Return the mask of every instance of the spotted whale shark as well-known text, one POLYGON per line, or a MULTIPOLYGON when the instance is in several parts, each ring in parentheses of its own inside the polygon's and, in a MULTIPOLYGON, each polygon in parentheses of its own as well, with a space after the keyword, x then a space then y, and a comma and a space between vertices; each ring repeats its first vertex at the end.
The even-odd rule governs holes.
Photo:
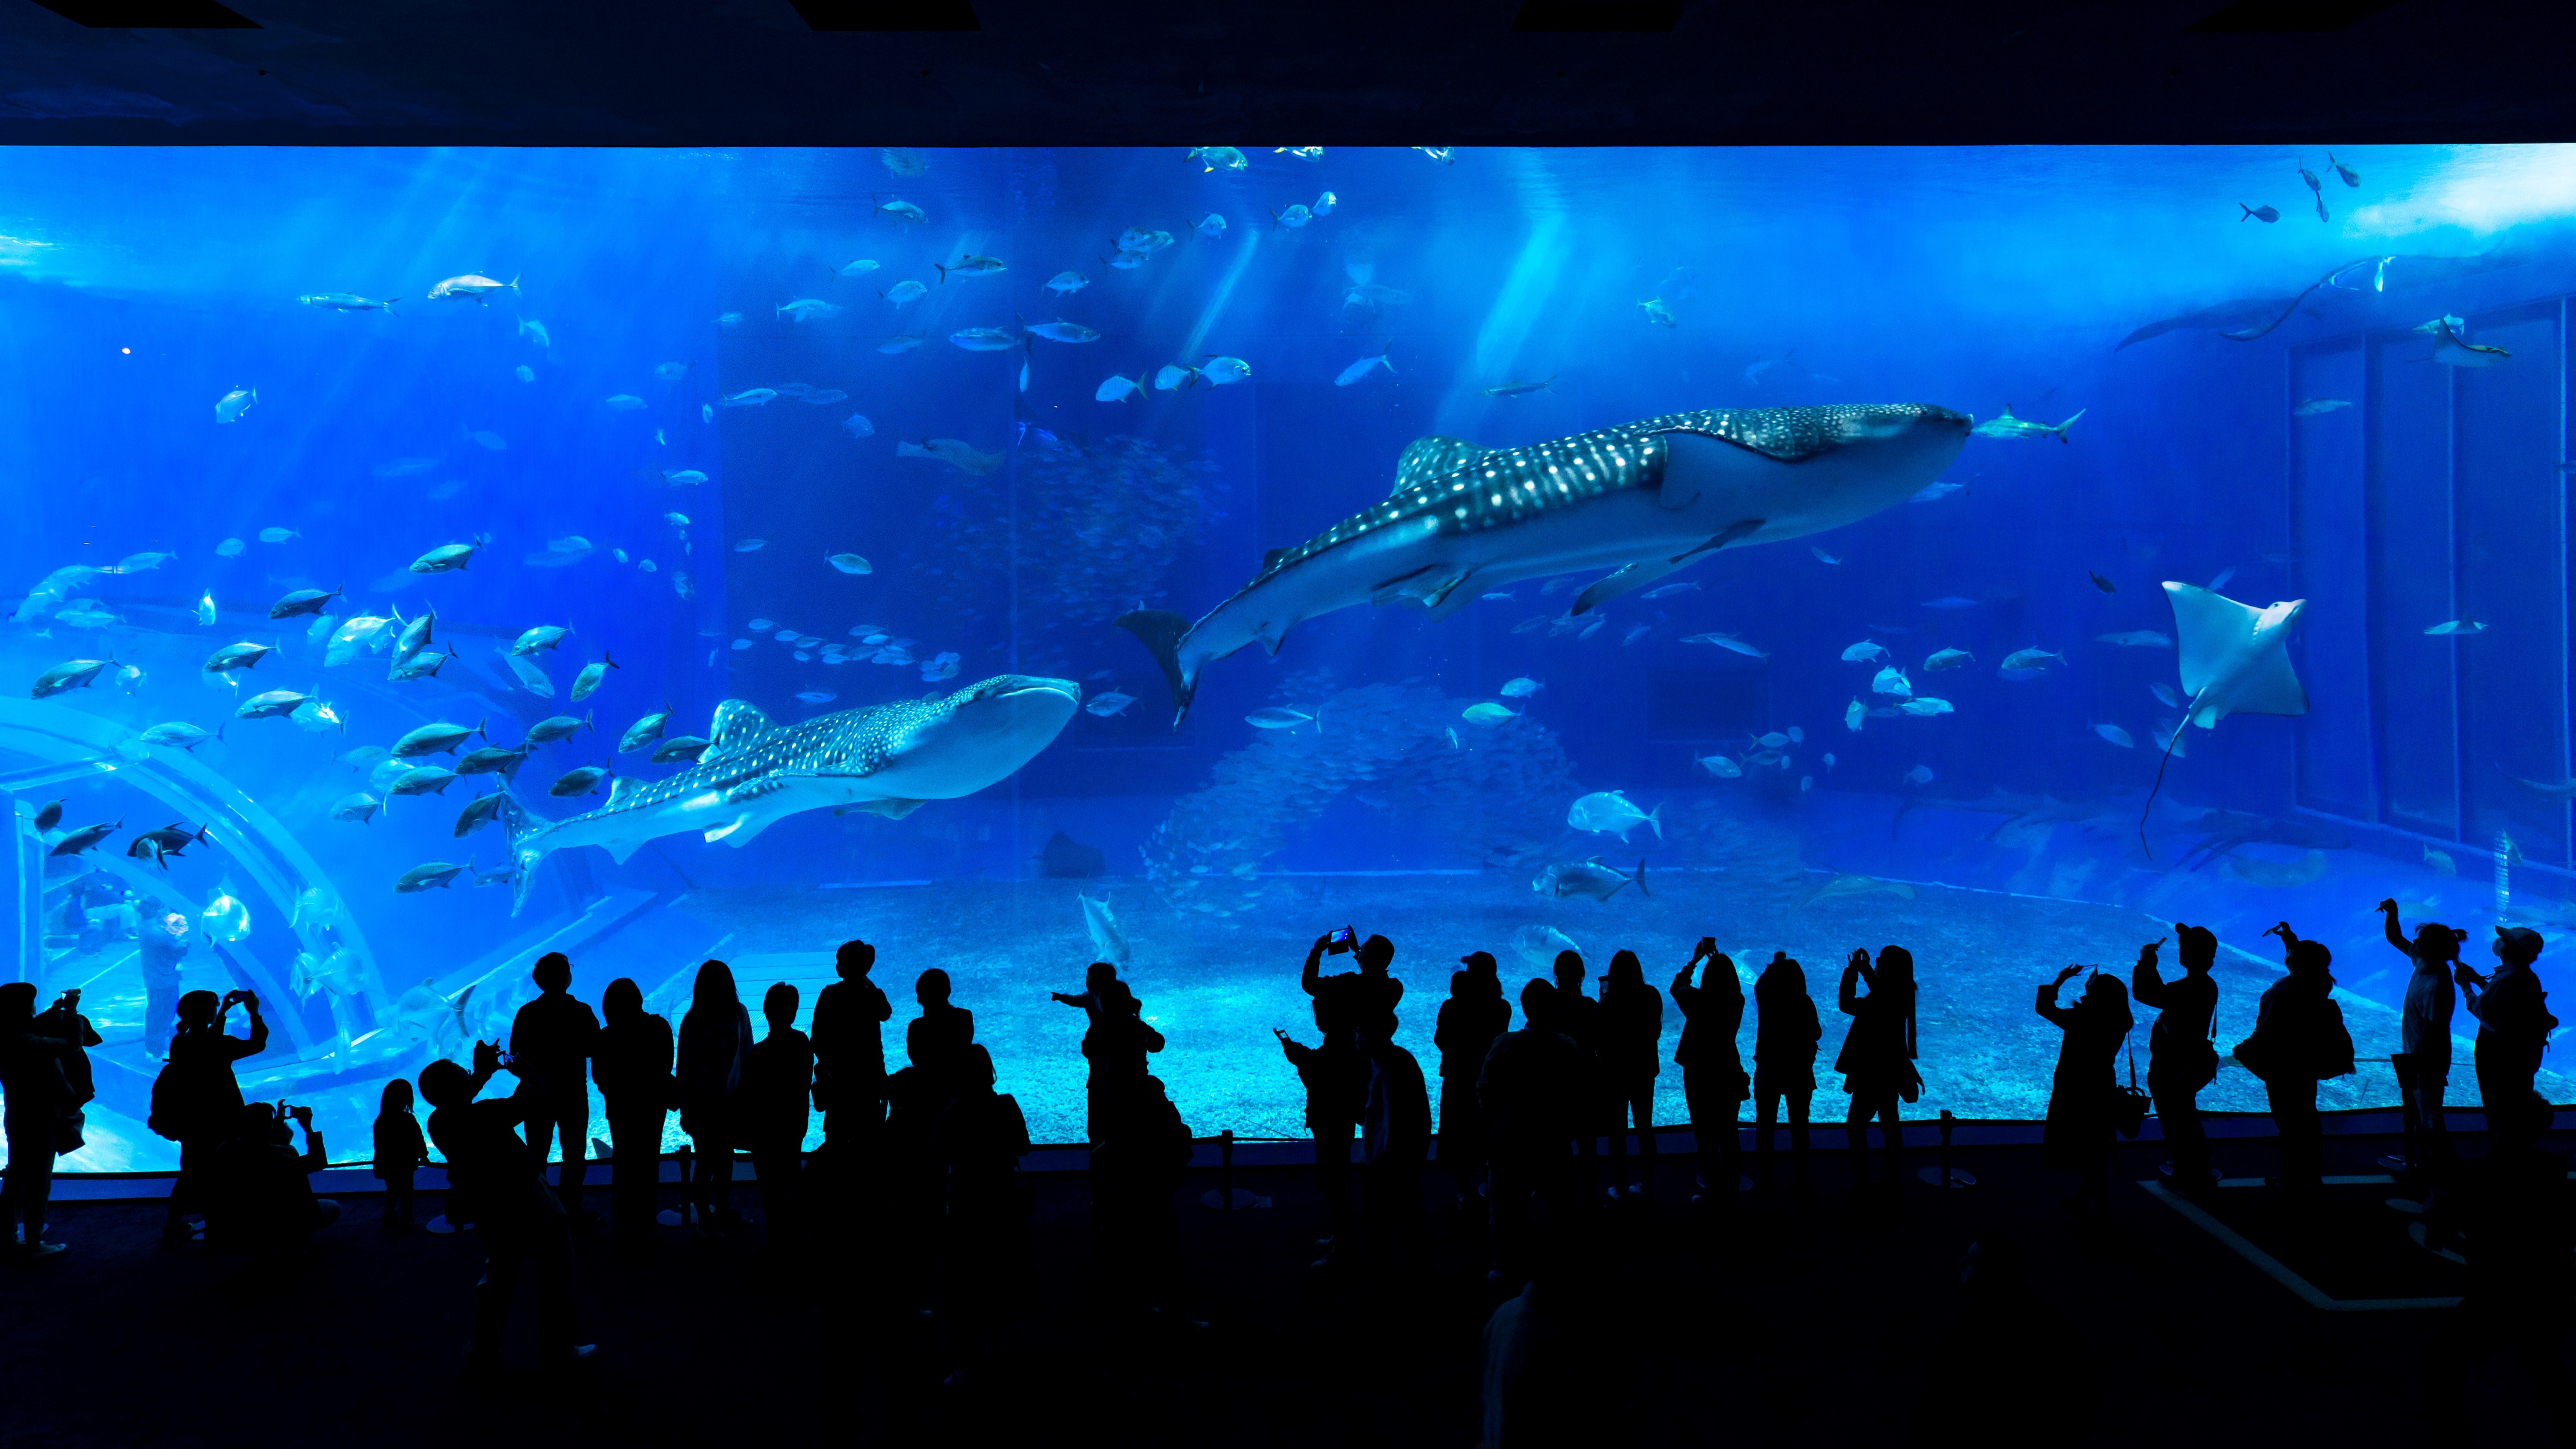
POLYGON ((781 818, 823 807, 857 808, 899 819, 927 800, 961 798, 1009 777, 1054 740, 1081 704, 1081 687, 1070 680, 1004 674, 939 697, 840 711, 795 724, 777 725, 747 701, 725 700, 715 711, 710 744, 693 766, 660 780, 619 779, 600 808, 559 821, 542 820, 510 797, 501 812, 516 870, 513 915, 523 907, 536 866, 553 850, 599 845, 621 864, 648 841, 688 831, 740 848, 781 818))
POLYGON ((1296 623, 1357 604, 1414 603, 1443 620, 1485 591, 1537 576, 1607 568, 1572 604, 1577 615, 1719 550, 1790 539, 1836 528, 1903 502, 1933 480, 1960 453, 1974 420, 1937 405, 1893 404, 1705 410, 1674 414, 1510 449, 1487 449, 1455 438, 1423 437, 1404 450, 1390 495, 1296 547, 1272 550, 1252 580, 1196 622, 1166 610, 1137 610, 1115 621, 1151 649, 1172 690, 1176 725, 1186 714, 1204 666, 1259 641, 1274 654, 1296 623))

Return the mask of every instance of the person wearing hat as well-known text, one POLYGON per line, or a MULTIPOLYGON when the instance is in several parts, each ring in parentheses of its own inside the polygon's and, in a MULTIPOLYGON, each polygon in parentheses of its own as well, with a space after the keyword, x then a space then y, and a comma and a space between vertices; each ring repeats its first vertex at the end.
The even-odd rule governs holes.
POLYGON ((2445 1170, 2454 1158, 2442 1106, 2451 1062, 2451 1023, 2456 1003, 2451 967, 2456 963, 2464 934, 2437 922, 2422 922, 2411 940, 2404 933, 2398 903, 2392 898, 2381 901, 2386 941, 2410 960, 2411 972, 2402 999, 2400 1052, 2393 1058, 2405 1107, 2405 1168, 2410 1173, 2445 1170))
POLYGON ((2461 963, 2454 974, 2470 1012, 2480 1023, 2474 1046, 2474 1066, 2495 1150, 2529 1146, 2546 1127, 2547 1113, 2533 1105, 2537 1100, 2532 1084, 2557 1019, 2550 1014, 2533 964, 2545 943, 2537 932, 2522 926, 2497 926, 2491 949, 2500 965, 2490 978, 2461 963))
POLYGON ((2237 1059, 2263 1081, 2279 1144, 2280 1167, 2275 1186, 2310 1193, 2322 1188, 2323 1128, 2316 1102, 2319 1081, 2353 1072, 2353 1047, 2338 1004, 2332 998, 2331 953, 2321 942, 2299 939, 2286 921, 2267 932, 2283 939, 2286 976, 2265 989, 2259 1000, 2255 1032, 2234 1049, 2237 1059))
POLYGON ((1434 1035, 1440 1081, 1438 1160, 1453 1178, 1460 1203, 1468 1203, 1489 1163, 1486 1123, 1477 1103, 1476 1078, 1495 1040, 1510 1029, 1511 1008, 1500 987, 1496 957, 1477 950, 1460 958, 1463 969, 1452 973, 1449 998, 1439 1006, 1434 1035))
POLYGON ((2170 983, 2161 978, 2157 952, 2162 941, 2142 945, 2132 974, 2131 995, 2137 1004, 2157 1009, 2159 1014, 2149 1034, 2150 1062, 2147 1080, 2155 1115, 2173 1158, 2161 1170, 2177 1187, 2194 1193, 2214 1184, 2205 1129, 2195 1095, 2214 1079, 2218 1064, 2213 1038, 2218 989, 2211 974, 2217 948, 2215 933, 2205 927, 2175 923, 2177 956, 2184 973, 2170 983))

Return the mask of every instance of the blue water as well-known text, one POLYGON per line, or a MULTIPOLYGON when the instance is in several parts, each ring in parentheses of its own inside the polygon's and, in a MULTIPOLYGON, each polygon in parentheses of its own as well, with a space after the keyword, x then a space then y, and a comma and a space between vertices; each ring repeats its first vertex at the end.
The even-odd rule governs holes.
MULTIPOLYGON (((1118 151, 851 152, 42 150, 0 152, 0 474, 9 480, 0 678, 113 659, 88 687, 0 704, 0 783, 16 804, 14 969, 51 993, 75 985, 105 1038, 85 1169, 167 1166, 174 1150, 139 1126, 149 1082, 133 906, 146 893, 192 922, 185 985, 259 990, 278 1028, 251 1090, 316 1103, 338 1157, 360 1152, 381 1081, 504 1029, 538 951, 568 950, 583 997, 627 974, 676 1017, 700 958, 814 993, 837 941, 864 934, 899 1005, 920 969, 947 968, 1043 1140, 1080 1137, 1079 1019, 1046 1001, 1093 956, 1078 894, 1111 903, 1147 1010, 1174 1043, 1156 1065, 1197 1130, 1293 1134, 1298 1091, 1266 1028, 1307 1026, 1293 978, 1306 940, 1344 923, 1397 938, 1407 1041, 1423 1054, 1452 960, 1560 931, 1598 963, 1631 945, 1660 986, 1704 933, 1752 965, 1791 949, 1830 1008, 1834 964, 1855 944, 1910 943, 1925 977, 1925 1114, 2035 1116, 2054 1053, 2028 992, 2070 959, 2118 966, 2178 918, 2216 924, 2232 949, 2223 1031, 2250 1017, 2275 919, 2330 942, 2364 1056, 2389 1051, 2403 963, 2378 942, 2377 899, 2462 926, 2571 920, 2567 791, 2570 776, 2565 296, 2576 291, 2576 154, 2565 148, 2355 148, 2351 187, 2315 156, 2263 150, 1421 151, 1244 149, 1244 170, 1208 169, 1179 147, 1118 151), (1344 608, 1208 668, 1183 725, 1148 653, 1110 620, 1141 605, 1198 617, 1291 547, 1386 496, 1407 443, 1430 434, 1506 448, 1688 410, 1909 402, 2070 425, 2063 437, 1971 438, 1925 497, 1815 536, 1725 550, 1559 629, 1574 591, 1523 580, 1436 623, 1411 605, 1344 608), (580 765, 645 785, 683 770, 615 747, 641 715, 704 737, 720 701, 745 700, 782 725, 1007 675, 1069 679, 1095 704, 1001 784, 904 814, 797 813, 735 849, 674 833, 619 864, 587 847, 536 864, 518 915, 502 830, 454 831, 487 775, 335 821, 374 765, 347 755, 445 719, 507 746, 549 715, 592 719, 519 770, 515 794, 545 820, 601 805, 546 793, 580 765), (2140 845, 2178 654, 2100 636, 2176 631, 2163 580, 2306 604, 2287 647, 2312 709, 2189 730, 2140 845), (432 610, 436 677, 389 681, 390 631, 325 664, 334 630, 432 610), (1541 871, 1595 857, 1647 880, 1603 902, 1533 891, 1541 871), (1616 789, 1662 825, 1597 836, 1567 823, 1577 797, 1616 789), (1882 661, 1952 712, 1862 718, 1882 661), (949 336, 1062 319, 1099 336, 972 352, 949 336), (125 853, 135 831, 182 820, 210 834, 163 868, 125 853), (1102 853, 1100 877, 1048 878, 1041 854, 1057 832, 1102 853), (2446 315, 2493 362, 2447 366, 2418 325, 2446 315), (269 610, 296 589, 339 590, 316 633, 269 610), (293 718, 236 719, 249 696, 286 688, 316 699, 293 718), (234 641, 276 646, 253 670, 208 674, 206 656, 234 641), (189 751, 136 741, 166 721, 223 731, 189 751), (122 823, 96 851, 52 857, 63 828, 122 823), (480 541, 463 571, 410 572, 429 549, 480 541), (426 294, 467 274, 511 284, 479 300, 426 294), (426 863, 467 866, 443 889, 393 889, 426 863), (338 292, 395 300, 392 313, 299 305, 338 292), (521 664, 504 652, 537 625, 570 630, 521 664), (2064 655, 2025 679, 1998 673, 2022 649, 2064 655), (606 659, 597 694, 571 702, 577 672, 606 659)), ((2385 1064, 2335 1088, 2346 1105, 2389 1100, 2385 1064)), ((2230 1075, 2210 1100, 2253 1108, 2260 1094, 2230 1075)))

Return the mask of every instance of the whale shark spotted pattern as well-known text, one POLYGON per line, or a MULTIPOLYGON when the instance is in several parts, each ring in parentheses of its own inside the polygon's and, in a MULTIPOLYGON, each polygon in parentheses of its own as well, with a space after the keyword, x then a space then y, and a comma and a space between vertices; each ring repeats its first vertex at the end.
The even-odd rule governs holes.
POLYGON ((1972 423, 1962 414, 1928 404, 1692 410, 1509 449, 1488 449, 1454 438, 1424 437, 1404 450, 1390 495, 1295 547, 1271 550, 1253 579, 1196 623, 1163 610, 1137 610, 1116 621, 1152 649, 1173 691, 1177 720, 1186 713, 1200 668, 1255 641, 1275 650, 1296 622, 1358 603, 1414 603, 1445 619, 1477 592, 1531 577, 1597 567, 1613 569, 1574 601, 1576 615, 1722 548, 1803 536, 1854 521, 1911 497, 1955 457, 1972 423))
POLYGON ((853 807, 899 819, 929 799, 959 798, 1008 777, 1055 738, 1080 704, 1080 686, 1065 680, 1005 674, 938 697, 845 710, 782 727, 745 700, 726 700, 715 709, 710 745, 689 768, 655 781, 620 778, 602 807, 555 823, 534 817, 512 798, 501 811, 517 873, 513 914, 523 906, 535 867, 550 851, 580 845, 601 845, 621 864, 649 840, 689 830, 740 847, 781 818, 821 807, 853 807))

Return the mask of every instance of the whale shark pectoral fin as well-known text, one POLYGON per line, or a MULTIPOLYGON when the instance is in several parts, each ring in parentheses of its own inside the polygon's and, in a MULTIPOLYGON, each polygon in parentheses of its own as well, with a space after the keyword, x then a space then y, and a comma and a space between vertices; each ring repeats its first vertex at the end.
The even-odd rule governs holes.
POLYGON ((1460 588, 1472 573, 1472 568, 1462 569, 1447 562, 1429 564, 1380 583, 1370 593, 1370 603, 1380 607, 1401 602, 1419 603, 1438 617, 1445 617, 1458 606, 1450 601, 1458 598, 1460 588))
POLYGON ((1693 548, 1675 556, 1668 562, 1677 566, 1703 553, 1719 550, 1758 531, 1768 520, 1760 519, 1737 520, 1693 548))
POLYGON ((648 841, 640 836, 616 840, 600 842, 609 853, 615 863, 622 866, 628 862, 631 858, 648 841))
POLYGON ((1687 558, 1665 560, 1643 560, 1629 564, 1593 582, 1576 598, 1569 611, 1569 615, 1581 615, 1608 600, 1627 593, 1679 569, 1687 558))
POLYGON ((1449 580, 1435 595, 1427 596, 1422 600, 1433 622, 1443 621, 1460 611, 1475 598, 1474 592, 1465 587, 1473 572, 1469 570, 1458 574, 1449 580))

